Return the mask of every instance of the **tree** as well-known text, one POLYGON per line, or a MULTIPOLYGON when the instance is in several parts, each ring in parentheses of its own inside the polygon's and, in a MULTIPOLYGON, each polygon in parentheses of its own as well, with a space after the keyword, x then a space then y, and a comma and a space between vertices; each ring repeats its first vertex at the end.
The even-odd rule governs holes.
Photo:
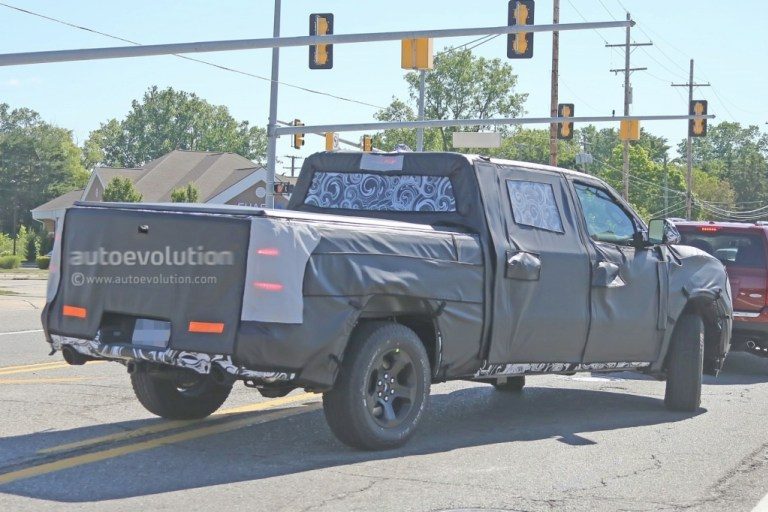
POLYGON ((130 179, 124 177, 116 176, 108 183, 104 190, 103 199, 106 202, 141 202, 143 197, 135 188, 130 179))
POLYGON ((190 183, 185 187, 180 187, 173 190, 171 194, 171 201, 175 203, 194 203, 199 202, 199 190, 195 184, 190 183))
POLYGON ((133 100, 130 112, 122 121, 111 119, 91 133, 86 145, 90 150, 88 156, 98 155, 96 148, 102 152, 101 164, 112 166, 133 167, 142 165, 151 160, 176 149, 204 151, 233 152, 254 160, 261 160, 266 151, 266 133, 263 128, 251 127, 247 121, 236 122, 225 106, 212 105, 195 94, 169 88, 161 90, 155 85, 146 91, 141 101, 133 100))
POLYGON ((30 210, 65 192, 84 187, 88 179, 88 174, 81 162, 81 152, 73 140, 71 131, 52 125, 42 120, 36 112, 26 108, 12 109, 6 104, 0 104, 0 230, 15 235, 21 225, 34 226, 30 210))
MULTIPOLYGON (((523 106, 528 94, 515 93, 517 78, 509 64, 504 63, 499 59, 489 59, 473 56, 470 50, 450 49, 435 56, 434 69, 426 74, 425 103, 425 119, 456 119, 473 118, 516 117, 524 112, 523 106)), ((452 133, 459 130, 455 127, 425 129, 425 149, 452 151, 452 133)), ((402 100, 394 99, 389 107, 378 112, 375 117, 380 120, 411 120, 416 118, 413 108, 402 100)), ((377 141, 388 149, 398 143, 405 143, 415 149, 415 130, 387 130, 377 141)), ((420 72, 409 72, 404 76, 409 88, 410 100, 415 104, 419 94, 420 72)), ((488 126, 466 128, 472 131, 492 128, 488 126)), ((504 127, 495 129, 506 131, 504 127)))

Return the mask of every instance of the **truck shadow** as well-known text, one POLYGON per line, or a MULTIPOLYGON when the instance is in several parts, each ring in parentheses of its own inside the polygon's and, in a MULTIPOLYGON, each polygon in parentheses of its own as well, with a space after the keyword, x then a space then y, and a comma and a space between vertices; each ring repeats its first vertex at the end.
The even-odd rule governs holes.
MULTIPOLYGON (((659 398, 585 389, 560 389, 530 386, 518 395, 496 392, 489 386, 478 386, 440 394, 442 385, 436 387, 427 413, 417 435, 404 448, 382 452, 359 452, 345 447, 334 438, 325 423, 322 412, 316 409, 251 427, 101 461, 12 482, 0 487, 0 492, 39 499, 75 503, 110 500, 269 478, 328 468, 349 468, 361 463, 448 452, 462 448, 501 445, 512 457, 516 448, 508 444, 549 439, 576 447, 597 443, 589 437, 589 433, 684 421, 706 411, 691 414, 667 412, 659 398)), ((42 432, 0 440, 0 451, 11 446, 49 446, 61 442, 62 432, 42 432)), ((111 425, 133 429, 155 424, 155 419, 111 425)), ((66 432, 82 439, 93 433, 92 428, 66 432)), ((105 450, 114 447, 109 445, 98 450, 105 450)))
POLYGON ((707 385, 739 385, 763 383, 768 382, 768 358, 758 356, 743 352, 730 352, 727 357, 723 369, 717 378, 706 376, 704 382, 707 385))

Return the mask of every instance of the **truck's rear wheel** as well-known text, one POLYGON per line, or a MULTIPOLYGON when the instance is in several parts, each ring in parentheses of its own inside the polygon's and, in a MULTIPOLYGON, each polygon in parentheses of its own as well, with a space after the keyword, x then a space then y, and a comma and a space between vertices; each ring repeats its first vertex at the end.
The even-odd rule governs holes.
POLYGON ((700 317, 692 314, 684 314, 678 320, 673 333, 667 361, 667 377, 665 397, 665 404, 667 408, 672 410, 694 412, 700 407, 701 399, 704 346, 704 326, 700 317))
POLYGON ((428 356, 418 336, 410 329, 399 324, 384 322, 371 322, 360 327, 353 336, 342 363, 339 377, 333 389, 323 395, 324 412, 331 430, 340 441, 354 448, 372 450, 389 449, 403 445, 412 435, 420 422, 427 404, 430 386, 430 369, 428 356))
POLYGON ((232 387, 215 383, 211 377, 206 375, 192 375, 181 378, 170 378, 145 371, 138 371, 131 374, 131 381, 135 394, 139 401, 149 412, 168 419, 197 419, 207 417, 218 409, 228 397, 232 387))

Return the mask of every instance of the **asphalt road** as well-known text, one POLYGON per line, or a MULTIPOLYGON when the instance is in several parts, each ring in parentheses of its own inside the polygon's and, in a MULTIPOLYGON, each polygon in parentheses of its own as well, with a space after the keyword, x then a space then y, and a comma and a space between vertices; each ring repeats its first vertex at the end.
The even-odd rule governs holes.
POLYGON ((0 274, 0 289, 17 291, 19 295, 0 295, 0 511, 76 510, 205 510, 327 511, 346 510, 394 511, 491 510, 656 510, 751 511, 768 491, 768 360, 732 353, 719 379, 706 378, 702 409, 696 414, 671 413, 662 408, 663 383, 628 374, 531 377, 522 395, 505 395, 486 385, 465 382, 434 385, 429 413, 415 438, 403 449, 377 453, 355 452, 335 440, 325 424, 318 396, 297 391, 285 398, 269 400, 238 384, 219 414, 201 422, 170 422, 153 417, 137 403, 122 365, 95 362, 77 368, 64 365, 59 354, 49 359, 38 321, 45 283, 11 280, 0 274))

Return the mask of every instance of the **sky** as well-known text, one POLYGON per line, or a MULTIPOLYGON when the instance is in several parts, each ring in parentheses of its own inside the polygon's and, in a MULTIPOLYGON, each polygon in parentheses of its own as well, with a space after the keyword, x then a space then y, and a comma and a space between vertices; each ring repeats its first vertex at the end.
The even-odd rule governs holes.
MULTIPOLYGON (((631 66, 649 68, 632 74, 633 114, 687 114, 687 89, 669 85, 687 82, 689 59, 695 59, 695 81, 712 83, 694 91, 694 99, 709 99, 709 113, 718 116, 714 123, 724 120, 756 125, 768 132, 768 103, 765 99, 768 74, 766 70, 768 2, 753 0, 716 1, 702 0, 649 1, 645 0, 561 0, 561 23, 623 19, 628 8, 637 24, 631 33, 633 42, 653 41, 654 45, 633 50, 631 66)), ((155 85, 194 92, 211 103, 226 105, 236 119, 263 126, 267 125, 270 82, 169 56, 0 67, 0 103, 37 110, 45 120, 72 130, 78 143, 84 142, 90 132, 111 118, 123 118, 148 87, 155 85)), ((0 0, 0 53, 119 46, 127 44, 7 8, 7 4, 144 44, 272 37, 274 0, 135 0, 123 3, 100 0, 0 0)), ((335 45, 333 70, 308 70, 307 48, 284 48, 280 54, 280 81, 346 98, 341 100, 280 85, 277 119, 289 121, 297 117, 307 124, 371 122, 378 107, 386 107, 394 97, 409 98, 400 63, 400 42, 393 42, 335 45)), ((386 31, 505 26, 508 0, 442 1, 391 0, 384 2, 328 0, 283 0, 281 32, 285 36, 307 35, 310 12, 334 12, 336 34, 386 31)), ((605 48, 605 43, 624 43, 623 28, 566 32, 560 34, 560 103, 574 103, 576 116, 621 114, 623 107, 623 76, 607 70, 624 66, 623 49, 605 48)), ((507 60, 505 35, 473 49, 475 55, 507 61, 519 78, 517 92, 529 93, 525 108, 529 117, 549 116, 551 34, 535 34, 534 55, 530 60, 507 60)), ((270 49, 198 54, 191 56, 264 77, 270 76, 270 49)), ((674 146, 687 135, 687 121, 643 122, 642 127, 669 140, 674 146)), ((290 147, 290 136, 279 139, 278 156, 288 165, 285 155, 306 156, 325 147, 323 137, 308 135, 301 151, 290 147)), ((552 0, 536 1, 536 24, 552 23, 552 0)), ((436 51, 478 38, 435 39, 436 51)), ((345 133, 344 138, 357 140, 362 133, 345 133)))

